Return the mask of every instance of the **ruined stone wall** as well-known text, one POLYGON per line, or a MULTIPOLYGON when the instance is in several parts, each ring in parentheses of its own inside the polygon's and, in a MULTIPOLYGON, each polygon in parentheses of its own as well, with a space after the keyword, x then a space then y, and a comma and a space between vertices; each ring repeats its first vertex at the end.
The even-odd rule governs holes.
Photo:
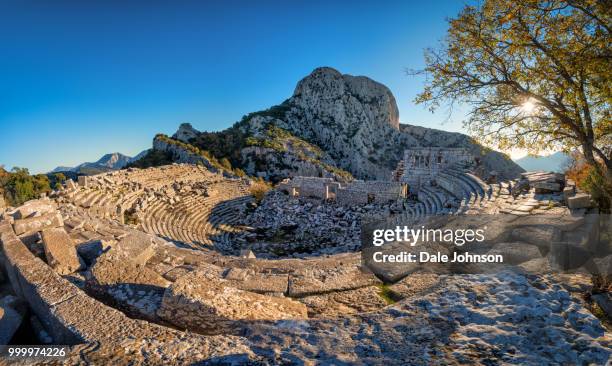
POLYGON ((358 205, 363 205, 368 203, 368 196, 363 191, 355 190, 348 188, 342 188, 338 190, 336 196, 336 200, 339 204, 347 206, 358 205))
POLYGON ((290 195, 296 197, 313 197, 323 199, 335 199, 339 204, 346 205, 360 205, 370 203, 385 203, 396 200, 405 196, 405 191, 404 184, 400 182, 382 181, 364 181, 358 180, 344 184, 334 181, 330 178, 296 177, 292 179, 284 181, 279 184, 278 188, 285 191, 290 195))
POLYGON ((400 181, 407 183, 410 187, 411 192, 417 193, 422 185, 427 183, 437 176, 439 172, 443 171, 444 169, 460 163, 473 163, 474 157, 466 148, 450 148, 428 147, 426 148, 413 148, 405 150, 403 162, 403 174, 400 178, 400 181))
POLYGON ((338 185, 332 178, 304 177, 297 177, 279 184, 279 189, 286 191, 292 196, 311 197, 325 199, 329 198, 327 185, 338 185))

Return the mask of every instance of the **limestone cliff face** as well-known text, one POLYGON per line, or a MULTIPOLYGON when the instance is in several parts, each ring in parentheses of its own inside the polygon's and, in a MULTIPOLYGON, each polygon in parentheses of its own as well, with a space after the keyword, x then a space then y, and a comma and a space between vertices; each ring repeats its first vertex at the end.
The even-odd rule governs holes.
POLYGON ((319 146, 331 156, 339 167, 353 173, 356 177, 372 179, 377 178, 387 178, 401 154, 397 148, 405 142, 399 132, 399 113, 394 97, 387 87, 368 78, 360 76, 343 75, 333 68, 317 68, 308 76, 299 82, 292 97, 285 103, 290 107, 279 125, 306 140, 319 146))
POLYGON ((335 161, 335 165, 352 173, 356 178, 369 179, 388 179, 391 172, 402 157, 404 148, 423 146, 466 147, 481 157, 485 169, 498 171, 508 178, 515 176, 523 170, 500 153, 487 151, 475 143, 466 135, 408 125, 399 125, 399 114, 395 99, 387 87, 366 77, 342 74, 336 70, 328 67, 316 68, 312 73, 299 82, 292 97, 283 103, 284 116, 279 117, 276 124, 303 139, 320 147, 335 161))
MULTIPOLYGON (((481 171, 485 176, 488 171, 495 170, 505 179, 517 177, 523 170, 503 154, 483 148, 466 135, 399 123, 399 114, 395 98, 387 87, 367 77, 347 75, 328 67, 316 69, 298 83, 292 96, 281 104, 264 111, 252 113, 232 128, 220 133, 220 139, 228 138, 222 134, 232 134, 237 130, 245 141, 246 150, 241 152, 242 166, 248 173, 276 180, 291 175, 314 175, 325 176, 329 173, 344 175, 342 170, 351 173, 354 178, 388 180, 402 158, 405 149, 411 147, 460 147, 467 148, 482 161, 481 171), (254 146, 266 149, 249 149, 254 146), (281 128, 280 132, 270 126, 281 128)), ((173 138, 187 142, 199 135, 189 124, 182 124, 173 138)), ((199 149, 208 150, 208 146, 198 144, 199 149)))

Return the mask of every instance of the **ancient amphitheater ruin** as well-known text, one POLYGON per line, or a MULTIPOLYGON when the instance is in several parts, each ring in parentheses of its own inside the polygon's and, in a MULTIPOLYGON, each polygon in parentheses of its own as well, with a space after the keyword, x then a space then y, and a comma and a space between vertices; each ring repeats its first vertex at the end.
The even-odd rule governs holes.
MULTIPOLYGON (((0 343, 8 343, 17 329, 32 342, 70 345, 72 351, 64 361, 68 364, 337 364, 551 364, 604 364, 610 359, 611 339, 597 318, 587 310, 580 295, 591 279, 581 274, 528 274, 549 267, 550 244, 572 235, 588 235, 591 199, 558 173, 526 173, 518 180, 498 182, 492 177, 482 179, 473 173, 475 162, 466 157, 445 162, 458 152, 436 150, 416 159, 414 151, 407 151, 403 170, 394 173, 395 180, 339 182, 323 178, 294 177, 281 183, 260 201, 253 198, 250 179, 228 178, 197 165, 177 164, 145 169, 132 168, 78 179, 47 197, 4 210, 0 224, 4 284, 0 318, 0 343), (504 214, 522 222, 522 230, 509 232, 507 241, 523 246, 496 246, 490 250, 511 251, 518 270, 487 274, 446 275, 409 270, 391 279, 378 277, 362 264, 360 234, 362 220, 384 219, 394 215, 413 222, 432 215, 468 215, 472 214, 504 214), (545 229, 535 225, 541 215, 548 220, 545 229)), ((608 271, 609 257, 593 261, 602 272, 608 271)))

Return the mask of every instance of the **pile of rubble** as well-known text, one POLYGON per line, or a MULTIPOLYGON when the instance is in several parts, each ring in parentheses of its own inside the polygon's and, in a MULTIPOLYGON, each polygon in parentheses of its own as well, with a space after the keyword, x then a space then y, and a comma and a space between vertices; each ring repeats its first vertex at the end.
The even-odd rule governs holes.
POLYGON ((399 211, 399 204, 371 204, 349 207, 338 204, 303 198, 292 198, 282 192, 274 190, 268 193, 257 207, 242 220, 246 227, 244 232, 236 234, 234 238, 235 251, 246 248, 252 250, 258 257, 267 258, 318 256, 346 252, 358 251, 361 246, 360 238, 362 217, 372 219, 388 217, 391 213, 399 211))

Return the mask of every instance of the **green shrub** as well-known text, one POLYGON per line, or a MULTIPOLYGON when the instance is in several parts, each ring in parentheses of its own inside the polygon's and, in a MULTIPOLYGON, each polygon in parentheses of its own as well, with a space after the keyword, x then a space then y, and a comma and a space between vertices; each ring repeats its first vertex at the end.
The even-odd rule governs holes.
POLYGON ((7 172, 2 169, 2 174, 0 174, 0 185, 6 199, 11 206, 18 206, 29 200, 38 198, 43 193, 49 193, 51 189, 49 178, 45 174, 30 175, 28 169, 15 167, 10 173, 7 172))

